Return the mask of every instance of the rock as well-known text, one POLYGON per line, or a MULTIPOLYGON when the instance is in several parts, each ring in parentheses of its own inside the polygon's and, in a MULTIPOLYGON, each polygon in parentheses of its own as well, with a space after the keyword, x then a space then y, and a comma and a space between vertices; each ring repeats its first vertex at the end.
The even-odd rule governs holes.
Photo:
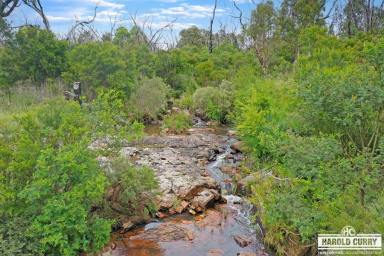
POLYGON ((238 169, 233 167, 234 166, 228 165, 224 165, 220 167, 220 169, 222 172, 231 176, 236 175, 239 171, 238 169))
POLYGON ((217 210, 209 209, 205 212, 205 218, 197 222, 197 225, 201 228, 207 227, 209 226, 214 227, 221 226, 221 225, 223 222, 223 217, 224 217, 223 213, 217 210))
POLYGON ((245 145, 242 141, 238 141, 234 143, 230 146, 232 150, 234 150, 236 152, 244 152, 245 150, 245 145))
POLYGON ((237 189, 239 193, 243 193, 243 194, 247 192, 246 190, 247 184, 255 180, 255 177, 253 175, 249 175, 241 179, 237 182, 237 189))
POLYGON ((210 249, 207 254, 207 256, 220 256, 224 255, 224 254, 223 250, 219 249, 210 249))
POLYGON ((187 130, 187 133, 191 135, 192 134, 208 133, 211 133, 215 131, 213 128, 191 128, 187 130))
POLYGON ((236 254, 238 255, 236 256, 258 256, 260 255, 252 252, 240 252, 236 254))
POLYGON ((252 241, 246 237, 245 237, 241 235, 236 235, 235 234, 234 239, 239 246, 241 247, 245 247, 252 243, 252 241))
POLYGON ((220 126, 220 122, 216 121, 208 121, 207 124, 207 126, 214 127, 220 126))
POLYGON ((201 214, 203 215, 199 215, 195 216, 195 221, 200 221, 204 219, 205 217, 205 215, 201 214))
POLYGON ((168 193, 161 197, 159 205, 161 207, 159 208, 164 210, 172 208, 174 203, 177 199, 177 196, 174 194, 168 193))
POLYGON ((186 231, 186 235, 187 239, 191 241, 192 240, 194 240, 194 236, 195 238, 193 231, 192 231, 188 229, 186 231))
POLYGON ((199 211, 206 209, 207 205, 215 199, 215 194, 213 193, 209 190, 206 189, 202 191, 195 197, 194 197, 191 203, 193 209, 199 209, 199 211))
POLYGON ((234 159, 234 155, 232 154, 228 154, 228 156, 227 154, 225 158, 228 160, 234 159))
POLYGON ((224 195, 223 198, 225 198, 227 202, 227 203, 232 204, 241 204, 243 200, 241 197, 234 195, 224 195))
POLYGON ((128 231, 134 227, 135 225, 136 224, 131 221, 127 221, 126 223, 125 221, 122 225, 123 230, 124 232, 128 231))
POLYGON ((184 200, 180 203, 180 205, 175 208, 175 211, 180 214, 181 213, 185 211, 188 207, 189 206, 189 202, 188 202, 184 200))
POLYGON ((193 215, 196 215, 196 213, 193 209, 189 209, 189 213, 193 215))
POLYGON ((157 211, 156 216, 161 219, 168 217, 168 215, 162 212, 158 212, 157 211))
POLYGON ((209 161, 211 162, 216 160, 217 158, 217 154, 218 152, 214 149, 212 149, 208 151, 208 156, 209 154, 208 158, 208 162, 209 161))
POLYGON ((179 225, 171 223, 165 223, 160 225, 155 228, 147 230, 140 234, 133 236, 130 237, 130 240, 150 240, 160 242, 167 242, 183 240, 187 241, 195 239, 194 238, 194 236, 193 231, 179 225))
POLYGON ((237 132, 234 130, 229 130, 227 133, 228 136, 233 137, 237 135, 237 132))

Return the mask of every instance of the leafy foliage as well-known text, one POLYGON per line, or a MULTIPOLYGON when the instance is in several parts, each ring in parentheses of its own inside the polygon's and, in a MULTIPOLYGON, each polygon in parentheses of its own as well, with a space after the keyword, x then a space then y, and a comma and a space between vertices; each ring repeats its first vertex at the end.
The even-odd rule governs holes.
POLYGON ((317 28, 310 28, 303 32, 301 39, 305 47, 300 55, 296 77, 296 83, 283 82, 278 84, 274 81, 260 81, 256 79, 248 79, 249 89, 238 93, 235 107, 238 113, 237 124, 241 135, 253 152, 253 157, 257 160, 254 173, 255 179, 250 185, 252 192, 250 200, 260 208, 258 214, 267 230, 265 241, 275 247, 279 255, 292 255, 301 250, 307 250, 318 234, 324 232, 337 233, 344 225, 351 225, 361 232, 383 232, 384 223, 378 209, 384 193, 382 170, 383 153, 382 146, 382 89, 379 64, 375 61, 372 52, 379 54, 382 45, 368 43, 362 46, 366 39, 339 39, 329 36, 317 28))
POLYGON ((163 129, 167 129, 169 132, 178 134, 184 132, 189 128, 192 126, 192 122, 191 117, 190 115, 184 112, 180 112, 176 113, 172 113, 171 115, 166 116, 164 120, 163 129))
POLYGON ((227 115, 231 112, 232 103, 230 95, 231 90, 231 86, 228 82, 224 81, 219 88, 210 87, 206 87, 197 89, 193 96, 193 106, 196 111, 203 114, 206 117, 213 120, 224 122, 227 120, 227 115))
POLYGON ((167 98, 169 90, 167 85, 163 82, 161 78, 156 77, 151 79, 145 78, 140 81, 138 86, 135 91, 132 95, 130 99, 129 105, 133 108, 133 112, 135 113, 138 118, 145 120, 157 119, 158 115, 166 108, 167 98))

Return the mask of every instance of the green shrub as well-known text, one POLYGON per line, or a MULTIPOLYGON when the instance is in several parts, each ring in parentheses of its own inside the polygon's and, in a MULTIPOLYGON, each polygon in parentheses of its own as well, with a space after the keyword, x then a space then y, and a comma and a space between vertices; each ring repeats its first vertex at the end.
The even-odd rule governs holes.
POLYGON ((116 201, 119 205, 119 211, 123 212, 127 215, 132 216, 138 216, 147 217, 154 214, 157 209, 154 200, 157 194, 159 186, 153 170, 147 167, 134 167, 127 159, 121 158, 117 158, 112 164, 113 173, 110 178, 114 187, 119 187, 120 192, 116 201))
POLYGON ((135 91, 131 97, 129 102, 129 106, 130 106, 138 119, 145 120, 150 120, 157 119, 159 114, 160 114, 165 110, 167 102, 167 98, 169 90, 168 86, 164 83, 162 79, 157 77, 152 79, 146 78, 140 81, 135 91))
POLYGON ((180 112, 178 113, 173 113, 170 115, 166 116, 164 120, 163 129, 167 129, 169 132, 178 134, 184 132, 192 126, 192 122, 191 117, 190 115, 184 112, 180 112))
MULTIPOLYGON (((82 252, 97 251, 108 241, 111 223, 109 219, 101 219, 91 213, 91 209, 102 201, 107 181, 93 154, 87 148, 90 138, 91 125, 86 112, 81 109, 78 103, 55 101, 43 105, 18 116, 15 121, 4 125, 1 130, 1 149, 6 157, 1 159, 0 182, 0 189, 4 190, 5 200, 0 199, 1 206, 0 219, 8 223, 15 218, 23 219, 27 224, 20 228, 25 231, 25 238, 31 246, 20 248, 22 254, 30 247, 37 248, 38 252, 45 254, 68 255, 74 255, 82 252), (8 134, 9 128, 13 132, 8 134)), ((9 239, 9 235, 2 233, 3 239, 9 239)))
POLYGON ((90 42, 92 43, 81 44, 76 46, 67 53, 68 68, 62 75, 68 83, 72 83, 75 81, 81 81, 83 84, 84 93, 87 93, 87 90, 95 91, 100 86, 122 90, 127 97, 131 94, 136 76, 136 69, 134 65, 134 57, 128 54, 128 52, 123 50, 118 46, 108 42, 101 43, 99 42, 90 42))
MULTIPOLYGON (((193 108, 195 112, 203 114, 207 118, 213 120, 219 121, 224 123, 224 122, 228 121, 227 116, 232 109, 232 102, 233 100, 229 92, 225 87, 221 88, 211 87, 204 87, 196 90, 193 96, 193 108)), ((228 87, 228 83, 225 82, 221 84, 228 87)))
POLYGON ((238 90, 236 102, 237 124, 240 135, 252 150, 254 163, 252 167, 255 179, 250 185, 252 192, 249 199, 258 207, 258 215, 267 230, 265 241, 277 250, 278 255, 296 254, 291 251, 308 248, 314 245, 318 233, 338 233, 345 225, 351 225, 362 233, 382 233, 384 229, 382 206, 384 192, 382 166, 384 160, 383 123, 383 112, 382 107, 383 95, 380 62, 373 55, 381 55, 382 47, 380 43, 370 44, 359 39, 346 40, 328 36, 312 28, 304 32, 303 39, 307 48, 303 48, 297 68, 296 80, 297 84, 281 83, 264 80, 237 78, 235 82, 238 90), (242 88, 238 81, 246 82, 242 88), (361 51, 361 44, 365 47, 365 51, 361 51))

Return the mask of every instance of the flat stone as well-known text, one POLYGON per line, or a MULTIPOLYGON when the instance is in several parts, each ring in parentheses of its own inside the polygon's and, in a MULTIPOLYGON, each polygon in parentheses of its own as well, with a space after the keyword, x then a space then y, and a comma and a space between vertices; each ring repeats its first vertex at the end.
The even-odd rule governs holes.
POLYGON ((219 249, 210 249, 207 254, 207 256, 220 256, 224 255, 224 254, 223 250, 219 249))
POLYGON ((248 238, 241 235, 236 235, 235 234, 234 239, 239 246, 241 247, 245 247, 252 243, 252 241, 248 238))
POLYGON ((182 240, 189 241, 194 239, 194 236, 193 231, 175 224, 169 223, 165 223, 155 227, 157 228, 150 229, 140 234, 133 236, 130 237, 130 240, 150 240, 160 242, 166 242, 177 241, 182 240))

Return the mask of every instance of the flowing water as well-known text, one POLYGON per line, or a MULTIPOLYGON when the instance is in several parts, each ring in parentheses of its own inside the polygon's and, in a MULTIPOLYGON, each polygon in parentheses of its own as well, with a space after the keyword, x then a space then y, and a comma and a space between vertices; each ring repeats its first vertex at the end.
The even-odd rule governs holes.
MULTIPOLYGON (((230 145, 236 141, 234 138, 226 136, 226 147, 223 153, 216 155, 216 159, 208 164, 206 169, 210 176, 214 178, 221 186, 222 194, 227 201, 227 204, 219 204, 208 210, 203 214, 195 216, 187 213, 176 215, 150 223, 144 226, 135 229, 124 234, 117 233, 113 234, 112 241, 109 247, 111 248, 102 254, 105 255, 114 255, 145 256, 149 255, 158 256, 197 256, 240 255, 245 252, 252 253, 243 255, 268 255, 265 250, 257 231, 255 230, 259 230, 257 226, 252 225, 250 217, 254 211, 253 207, 243 198, 232 194, 236 187, 231 182, 231 177, 220 170, 223 165, 235 167, 237 165, 236 160, 232 157, 228 157, 233 153, 230 145), (246 246, 242 247, 234 240, 237 235, 247 239, 250 244, 246 246)), ((197 123, 201 127, 202 123, 197 123)))

